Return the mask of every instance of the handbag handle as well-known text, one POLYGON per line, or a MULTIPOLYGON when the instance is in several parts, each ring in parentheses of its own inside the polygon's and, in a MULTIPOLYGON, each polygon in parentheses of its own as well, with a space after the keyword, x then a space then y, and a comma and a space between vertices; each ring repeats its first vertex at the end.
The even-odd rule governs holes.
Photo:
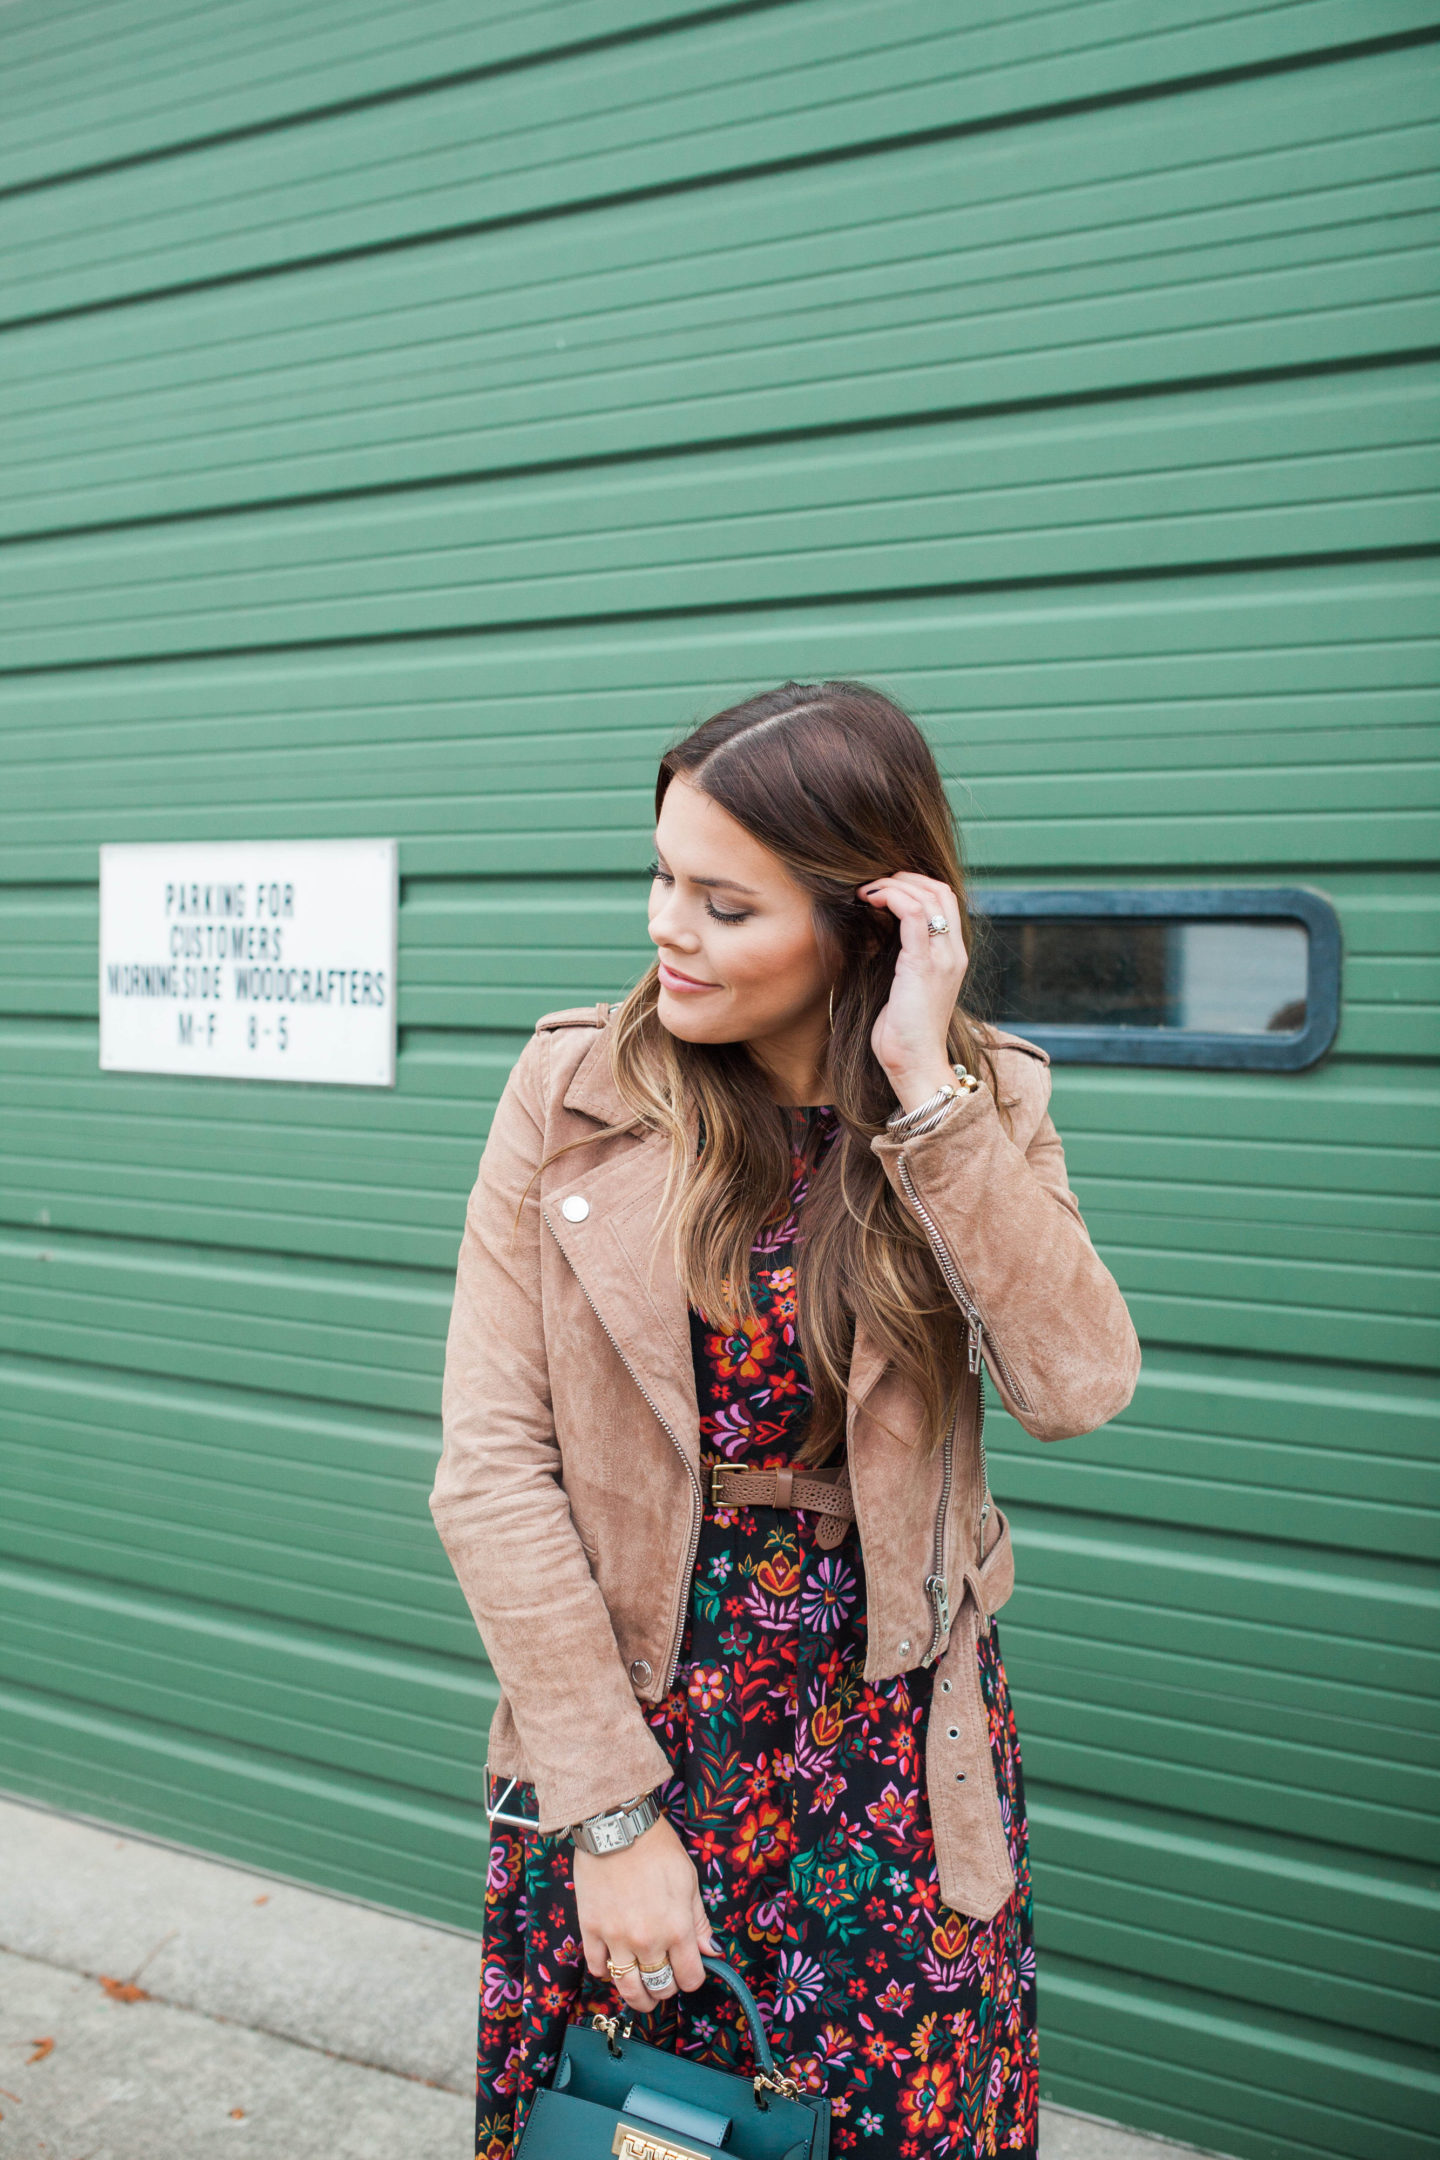
POLYGON ((758 2003, 745 1981, 734 1967, 722 1959, 702 1953, 702 1962, 706 1969, 730 1988, 738 2001, 747 2021, 755 2060, 760 2071, 769 2083, 778 2083, 773 2053, 761 2019, 758 2003))

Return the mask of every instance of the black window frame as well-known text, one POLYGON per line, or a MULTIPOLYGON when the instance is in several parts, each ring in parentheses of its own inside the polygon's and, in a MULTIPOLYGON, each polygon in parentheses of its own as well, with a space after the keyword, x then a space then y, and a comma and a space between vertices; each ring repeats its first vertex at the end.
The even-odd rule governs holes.
POLYGON ((1320 892, 1300 886, 1266 887, 1235 886, 1062 889, 975 886, 969 894, 972 911, 997 921, 1065 918, 1153 918, 1246 921, 1277 919, 1301 922, 1307 930, 1306 1026, 1295 1033, 1234 1033, 1011 1022, 995 1013, 995 1024, 1025 1036, 1046 1050, 1052 1062, 1266 1071, 1297 1071, 1314 1066, 1333 1045, 1339 1026, 1342 939, 1339 918, 1331 902, 1320 892))

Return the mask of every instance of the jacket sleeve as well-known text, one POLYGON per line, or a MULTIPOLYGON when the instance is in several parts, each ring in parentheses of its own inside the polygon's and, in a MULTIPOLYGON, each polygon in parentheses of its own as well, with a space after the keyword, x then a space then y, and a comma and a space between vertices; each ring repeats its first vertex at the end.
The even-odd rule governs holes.
POLYGON ((1131 1402, 1141 1367, 1140 1345, 1123 1296, 1092 1243, 1066 1176, 1062 1144, 1049 1114, 1050 1068, 1027 1059, 1026 1087, 1043 1091, 1043 1106, 1024 1149, 1007 1134, 988 1085, 965 1098, 928 1134, 902 1143, 879 1136, 871 1143, 893 1185, 954 1271, 957 1300, 967 1311, 1005 1408, 1029 1433, 1045 1441, 1094 1431, 1131 1402))
POLYGON ((670 1778, 673 1767, 647 1724, 622 1663, 610 1618, 569 1512, 552 1412, 542 1302, 539 1181, 529 1182, 543 1152, 545 1036, 537 1034, 526 1047, 501 1096, 469 1200, 448 1334, 443 1389, 443 1446, 428 1505, 510 1709, 536 1792, 540 1829, 547 1834, 626 1801, 670 1778))

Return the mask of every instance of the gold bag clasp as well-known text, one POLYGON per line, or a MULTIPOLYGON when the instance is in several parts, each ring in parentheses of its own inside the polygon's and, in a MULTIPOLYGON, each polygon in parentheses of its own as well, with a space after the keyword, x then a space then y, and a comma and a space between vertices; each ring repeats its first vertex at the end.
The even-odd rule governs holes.
POLYGON ((611 2152, 621 2160, 708 2160, 708 2156, 694 2148, 679 2144, 650 2130, 644 2130, 622 2123, 617 2124, 613 2137, 611 2152))

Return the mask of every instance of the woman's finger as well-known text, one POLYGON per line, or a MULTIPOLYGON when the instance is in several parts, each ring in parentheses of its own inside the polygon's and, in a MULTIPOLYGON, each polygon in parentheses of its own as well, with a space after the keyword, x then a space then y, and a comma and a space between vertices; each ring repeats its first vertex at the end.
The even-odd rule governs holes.
POLYGON ((864 889, 862 896, 872 905, 888 908, 903 922, 908 918, 918 918, 927 906, 921 896, 895 878, 885 878, 864 889))
POLYGON ((671 1945, 669 1958, 674 1974, 677 1988, 688 1992, 702 1985, 706 1977, 699 1941, 693 1931, 671 1945))
POLYGON ((875 905, 891 906, 898 914, 919 909, 928 914, 944 912, 948 919, 958 910, 955 894, 940 881, 924 877, 917 873, 899 873, 857 889, 861 898, 875 905))
POLYGON ((612 1976, 612 1986, 628 2007, 643 2014, 648 2014, 654 2000, 644 1986, 639 1977, 638 1966, 631 1963, 640 1955, 633 1947, 611 1945, 610 1956, 617 1966, 630 1966, 631 1970, 619 1976, 612 1976))
POLYGON ((699 1947, 703 1953, 713 1956, 721 1954, 706 1910, 697 1875, 692 1894, 692 1918, 699 1947))
POLYGON ((587 1969, 591 1975, 597 1978, 608 1978, 607 1954, 613 1956, 618 1964, 625 1961, 619 1953, 610 1950, 602 1938, 586 1930, 582 1924, 581 1931, 582 1949, 587 1969))
POLYGON ((911 892, 921 905, 927 919, 938 914, 954 925, 958 916, 958 905, 955 893, 941 881, 918 873, 900 873, 905 880, 905 889, 911 892))
POLYGON ((648 1999, 638 1977, 638 1953, 634 1948, 622 1943, 609 1943, 602 1961, 602 1969, 617 1994, 632 2009, 648 2010, 648 1999), (610 1964, 618 1968, 630 1967, 628 1972, 611 1973, 610 1964))
POLYGON ((642 1975, 645 1968, 654 1971, 663 1965, 671 1965, 673 1975, 673 1961, 669 1949, 648 1949, 637 1953, 640 1968, 631 1978, 638 1986, 642 2006, 647 2010, 678 1992, 673 1976, 663 1989, 651 1989, 645 1982, 642 1975))
POLYGON ((890 907, 898 919, 903 947, 916 956, 929 949, 935 966, 947 973, 962 956, 962 941, 959 934, 959 907, 955 893, 938 880, 921 877, 918 873, 900 873, 860 889, 863 896, 873 903, 890 907), (927 925, 937 915, 948 923, 951 942, 943 950, 937 943, 940 933, 932 935, 927 925))

